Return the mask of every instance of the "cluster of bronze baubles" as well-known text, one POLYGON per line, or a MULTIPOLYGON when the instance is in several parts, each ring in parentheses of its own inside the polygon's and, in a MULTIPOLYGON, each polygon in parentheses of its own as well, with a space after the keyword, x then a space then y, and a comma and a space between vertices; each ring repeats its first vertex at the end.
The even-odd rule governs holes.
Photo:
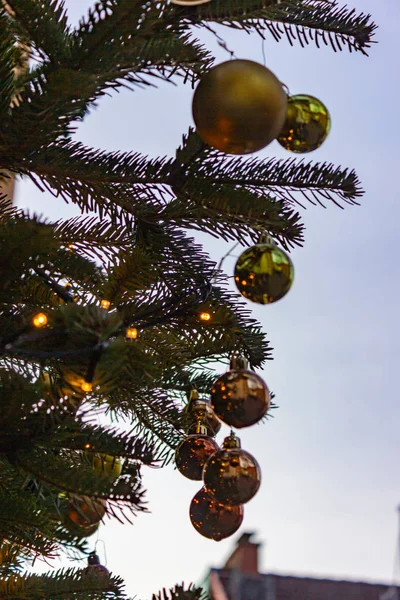
MULTIPOLYGON (((64 514, 64 525, 71 533, 77 537, 89 537, 96 532, 102 519, 106 512, 107 506, 107 502, 101 499, 94 499, 87 496, 71 495, 66 506, 64 514)), ((114 481, 121 475, 122 469, 122 462, 120 458, 105 454, 95 454, 92 456, 87 456, 98 476, 109 478, 110 483, 114 481)))
POLYGON ((318 148, 326 138, 330 129, 330 117, 327 108, 317 99, 308 95, 300 95, 288 96, 281 82, 269 69, 254 61, 238 59, 221 63, 209 70, 201 79, 195 91, 193 98, 192 112, 197 131, 204 142, 225 153, 242 155, 259 151, 276 139, 288 151, 299 153, 308 153, 318 148))
POLYGON ((260 421, 266 414, 270 405, 270 394, 267 386, 261 377, 248 369, 248 362, 243 358, 237 357, 231 359, 229 370, 217 379, 211 390, 210 402, 200 399, 197 392, 193 391, 186 409, 187 419, 186 436, 176 449, 175 460, 178 470, 187 478, 193 480, 203 480, 204 486, 193 498, 190 508, 190 519, 196 530, 205 537, 218 541, 230 536, 240 527, 243 519, 243 505, 252 499, 259 489, 261 478, 261 473, 257 462, 253 456, 241 448, 239 437, 232 434, 224 439, 221 449, 213 439, 221 425, 221 421, 231 427, 240 428, 248 427, 260 421))

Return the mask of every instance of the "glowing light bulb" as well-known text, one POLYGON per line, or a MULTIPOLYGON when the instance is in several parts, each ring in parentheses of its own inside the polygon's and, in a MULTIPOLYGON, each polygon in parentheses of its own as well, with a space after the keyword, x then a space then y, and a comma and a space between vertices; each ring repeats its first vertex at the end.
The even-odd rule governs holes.
POLYGON ((131 339, 136 339, 138 336, 138 332, 137 328, 131 327, 129 327, 126 331, 126 338, 131 339))
POLYGON ((101 307, 104 309, 108 309, 110 306, 111 302, 108 300, 105 299, 101 300, 101 307))
POLYGON ((38 313, 33 317, 32 321, 34 326, 39 328, 44 326, 47 325, 48 321, 48 317, 43 313, 38 313))
POLYGON ((85 392, 90 392, 92 390, 93 386, 94 385, 90 382, 88 382, 84 381, 81 386, 82 390, 85 392))
POLYGON ((199 315, 199 319, 203 321, 207 321, 211 320, 211 314, 207 312, 201 312, 199 315))

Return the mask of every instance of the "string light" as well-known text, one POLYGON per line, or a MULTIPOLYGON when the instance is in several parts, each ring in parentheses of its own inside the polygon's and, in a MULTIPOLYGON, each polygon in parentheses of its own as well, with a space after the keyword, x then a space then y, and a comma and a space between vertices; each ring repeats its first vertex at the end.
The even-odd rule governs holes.
POLYGON ((201 312, 199 315, 199 319, 203 321, 210 321, 211 319, 211 314, 207 312, 201 312))
POLYGON ((104 299, 102 300, 101 301, 101 307, 104 309, 108 309, 110 307, 111 303, 109 300, 104 299))
POLYGON ((126 331, 126 338, 129 339, 136 339, 138 336, 138 332, 137 328, 131 327, 129 327, 126 331))
POLYGON ((84 381, 81 385, 81 389, 85 392, 90 392, 92 390, 93 386, 94 385, 90 382, 84 381))
POLYGON ((42 327, 46 326, 48 322, 48 318, 46 314, 42 313, 38 313, 33 317, 32 321, 34 326, 39 328, 42 327))

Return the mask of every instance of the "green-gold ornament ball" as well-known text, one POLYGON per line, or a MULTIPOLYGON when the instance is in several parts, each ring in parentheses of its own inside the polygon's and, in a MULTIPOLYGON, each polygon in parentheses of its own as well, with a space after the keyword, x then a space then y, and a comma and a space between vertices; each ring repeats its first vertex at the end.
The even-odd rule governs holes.
POLYGON ((194 93, 192 111, 198 134, 209 145, 223 152, 231 154, 246 154, 255 152, 266 146, 278 136, 284 125, 287 109, 287 96, 278 78, 268 69, 262 65, 253 61, 237 59, 221 63, 209 70, 201 79, 194 93))
POLYGON ((308 153, 313 151, 320 147, 327 137, 331 127, 331 120, 329 112, 325 105, 318 99, 309 95, 300 94, 288 97, 286 119, 282 129, 276 140, 287 150, 296 153, 308 153))
POLYGON ((266 243, 259 243, 243 252, 238 259, 235 266, 234 275, 235 284, 240 293, 247 299, 255 303, 262 304, 269 304, 277 301, 284 297, 291 288, 294 278, 294 269, 293 264, 288 254, 284 251, 276 246, 266 243))

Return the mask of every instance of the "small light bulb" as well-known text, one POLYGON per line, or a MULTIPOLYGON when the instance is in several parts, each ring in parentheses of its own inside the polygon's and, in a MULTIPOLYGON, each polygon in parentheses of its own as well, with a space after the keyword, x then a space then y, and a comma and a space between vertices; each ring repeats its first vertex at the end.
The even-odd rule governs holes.
POLYGON ((48 317, 43 313, 38 313, 33 317, 32 321, 34 326, 39 328, 44 326, 47 325, 48 321, 48 317))
POLYGON ((104 309, 108 309, 110 306, 111 302, 108 300, 105 299, 101 300, 101 307, 104 309))
POLYGON ((75 245, 73 243, 69 243, 67 247, 70 252, 71 250, 71 252, 75 249, 75 245))
POLYGON ((211 320, 211 314, 207 312, 203 312, 199 314, 199 319, 203 321, 207 321, 211 320))
POLYGON ((91 448, 91 444, 90 443, 86 443, 88 444, 85 444, 85 449, 90 449, 91 448))
POLYGON ((138 332, 137 328, 131 327, 129 327, 126 331, 126 338, 131 339, 136 339, 138 336, 138 332))
POLYGON ((92 390, 93 386, 94 385, 90 382, 88 382, 84 381, 81 386, 81 389, 85 392, 90 392, 92 390))

